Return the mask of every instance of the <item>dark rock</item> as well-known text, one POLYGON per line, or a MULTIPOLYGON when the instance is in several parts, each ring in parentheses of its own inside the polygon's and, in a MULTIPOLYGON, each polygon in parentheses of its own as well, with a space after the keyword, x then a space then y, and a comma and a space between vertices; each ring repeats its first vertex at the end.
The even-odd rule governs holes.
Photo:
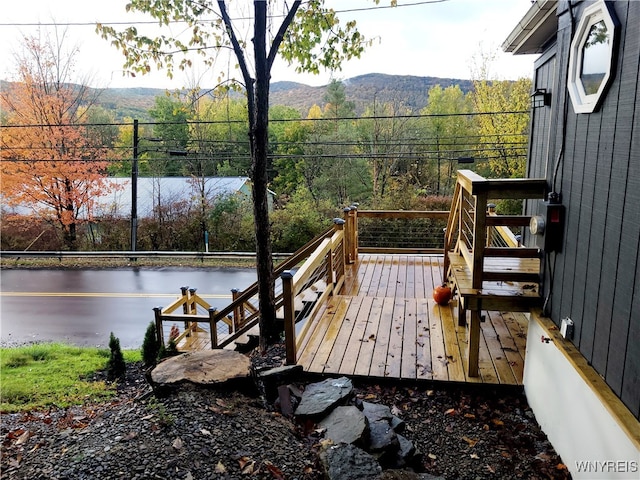
POLYGON ((362 401, 362 409, 364 414, 370 422, 376 422, 382 420, 392 421, 393 416, 389 407, 385 405, 362 401))
POLYGON ((320 455, 321 462, 325 472, 325 477, 329 480, 357 480, 376 479, 383 470, 375 458, 363 450, 351 444, 340 444, 338 445, 332 445, 322 451, 320 455))
POLYGON ((398 451, 396 455, 396 466, 400 467, 404 467, 410 464, 413 460, 416 449, 413 443, 408 439, 402 435, 398 434, 397 436, 399 447, 398 451))
POLYGON ((272 402, 279 397, 279 393, 278 388, 285 383, 289 383, 292 379, 303 371, 302 365, 290 365, 288 366, 282 366, 268 369, 258 373, 258 378, 262 384, 264 392, 267 402, 272 402))
POLYGON ((325 438, 331 439, 334 444, 345 443, 363 445, 368 431, 366 418, 362 412, 354 406, 338 407, 319 423, 320 428, 326 429, 325 438))
POLYGON ((399 448, 399 443, 397 435, 391 427, 389 422, 386 420, 377 420, 379 421, 369 422, 370 439, 368 449, 371 453, 388 452, 396 453, 399 448))
POLYGON ((295 415, 300 416, 319 417, 324 415, 344 399, 349 397, 354 389, 351 380, 345 377, 331 379, 308 385, 302 395, 301 401, 296 410, 295 415))
POLYGON ((286 416, 292 416, 294 409, 291 397, 291 393, 287 385, 282 385, 278 387, 278 397, 280 408, 281 413, 286 416))
POLYGON ((392 428, 396 433, 400 433, 404 431, 405 425, 405 421, 400 418, 394 415, 391 420, 390 423, 392 428))

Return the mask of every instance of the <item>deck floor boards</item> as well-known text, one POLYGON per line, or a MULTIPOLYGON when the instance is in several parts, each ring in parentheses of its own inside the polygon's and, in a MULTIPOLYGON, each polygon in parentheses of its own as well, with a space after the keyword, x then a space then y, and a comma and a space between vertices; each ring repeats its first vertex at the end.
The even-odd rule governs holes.
POLYGON ((466 328, 457 326, 456 299, 446 306, 438 306, 431 297, 432 289, 442 281, 442 257, 421 255, 361 255, 355 263, 346 267, 352 270, 343 290, 346 294, 333 296, 322 314, 315 318, 298 352, 298 363, 307 371, 315 373, 435 381, 522 385, 527 326, 527 316, 522 313, 500 312, 485 312, 485 321, 481 323, 478 377, 467 377, 466 370, 468 340, 466 328))

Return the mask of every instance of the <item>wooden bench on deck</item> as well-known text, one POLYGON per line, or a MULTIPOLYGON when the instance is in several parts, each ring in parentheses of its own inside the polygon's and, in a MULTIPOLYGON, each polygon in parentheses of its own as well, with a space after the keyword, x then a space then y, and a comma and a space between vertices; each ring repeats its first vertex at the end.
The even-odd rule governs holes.
POLYGON ((540 285, 541 257, 540 249, 521 247, 519 243, 508 240, 496 246, 492 244, 492 231, 510 232, 507 227, 522 227, 529 224, 530 217, 525 215, 496 215, 488 199, 530 199, 543 198, 546 188, 546 179, 486 179, 469 170, 460 170, 445 235, 444 264, 444 274, 459 296, 458 313, 458 326, 467 325, 467 311, 470 312, 468 340, 468 376, 478 376, 478 365, 481 312, 489 310, 521 312, 541 305, 540 285))

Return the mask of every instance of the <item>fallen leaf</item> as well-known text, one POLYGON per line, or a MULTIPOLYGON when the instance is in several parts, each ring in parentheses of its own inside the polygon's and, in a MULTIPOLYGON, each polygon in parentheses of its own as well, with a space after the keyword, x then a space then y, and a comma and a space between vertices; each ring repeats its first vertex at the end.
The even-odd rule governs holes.
POLYGON ((480 457, 476 454, 474 453, 470 455, 470 458, 475 459, 479 459, 480 457))
POLYGON ((397 406, 393 405, 390 410, 393 415, 398 416, 402 414, 402 412, 397 406))
POLYGON ((489 465, 485 465, 486 469, 491 473, 495 473, 495 469, 491 466, 489 465))
POLYGON ((504 426, 504 422, 502 420, 498 419, 492 419, 491 422, 496 426, 504 426))
POLYGON ((240 469, 244 469, 244 467, 248 464, 252 462, 251 458, 249 457, 244 456, 238 459, 240 469))
POLYGON ((28 430, 26 430, 20 435, 16 442, 16 445, 21 445, 27 442, 29 439, 31 435, 30 431, 28 430))
POLYGON ((568 469, 566 465, 562 463, 560 463, 556 465, 556 469, 561 470, 566 470, 568 469))
POLYGON ((447 415, 454 415, 456 411, 454 408, 451 408, 449 409, 444 412, 446 416, 447 415))
POLYGON ((250 475, 254 473, 255 463, 255 461, 251 461, 248 463, 242 468, 241 473, 244 475, 250 475))
POLYGON ((280 480, 285 480, 285 477, 281 470, 274 465, 269 461, 264 461, 265 465, 267 469, 275 479, 280 480))
POLYGON ((430 459, 434 460, 438 457, 435 454, 429 453, 428 456, 430 459))
POLYGON ((223 463, 220 461, 218 461, 217 465, 216 463, 215 472, 218 473, 226 473, 227 470, 223 463))
POLYGON ((471 449, 473 447, 477 444, 478 440, 476 439, 472 439, 466 436, 463 436, 462 439, 468 444, 471 449))
POLYGON ((474 414, 469 413, 465 413, 464 416, 465 418, 470 419, 474 419, 476 418, 474 414))

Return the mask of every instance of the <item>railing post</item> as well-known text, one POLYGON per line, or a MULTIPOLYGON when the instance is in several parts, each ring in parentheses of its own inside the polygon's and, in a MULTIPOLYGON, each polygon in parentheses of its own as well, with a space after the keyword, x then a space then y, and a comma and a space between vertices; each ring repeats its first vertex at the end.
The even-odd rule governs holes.
POLYGON ((286 365, 292 365, 296 364, 297 357, 296 346, 295 321, 294 288, 293 290, 293 274, 290 270, 286 270, 281 274, 281 278, 283 287, 284 328, 285 334, 286 356, 286 365))
MULTIPOLYGON (((492 232, 492 228, 487 226, 486 231, 486 245, 487 247, 491 246, 493 239, 492 232)), ((495 215, 496 211, 496 205, 492 203, 488 203, 490 204, 487 204, 487 215, 495 215)))
POLYGON ((472 288, 477 289, 481 289, 483 280, 484 258, 484 250, 486 242, 486 225, 487 197, 486 193, 480 193, 475 195, 475 216, 473 236, 473 247, 472 284, 472 288))
MULTIPOLYGON (((180 287, 183 303, 183 314, 187 315, 189 314, 188 307, 188 295, 189 287, 187 286, 180 287)), ((191 332, 190 323, 187 319, 184 322, 184 328, 187 333, 186 334, 187 337, 191 336, 191 332)))
POLYGON ((153 307, 154 312, 156 331, 156 338, 159 345, 164 346, 164 337, 161 311, 162 313, 162 307, 153 307))
MULTIPOLYGON (((234 331, 237 331, 240 327, 240 326, 244 324, 244 309, 241 304, 234 308, 233 313, 233 321, 234 331)), ((235 289, 231 289, 232 296, 232 300, 235 304, 235 302, 238 297, 240 292, 239 289, 233 288, 235 289)))
POLYGON ((212 349, 216 348, 218 343, 217 336, 217 328, 215 318, 217 311, 216 307, 211 307, 208 309, 209 317, 210 332, 211 344, 212 349))
POLYGON ((359 204, 355 202, 351 207, 350 216, 352 219, 352 236, 351 251, 352 261, 355 262, 358 257, 358 223, 357 212, 359 204))
POLYGON ((352 230, 352 225, 350 213, 351 209, 352 208, 346 207, 343 210, 344 214, 345 228, 345 236, 344 243, 345 241, 344 257, 344 263, 349 264, 353 263, 353 262, 350 256, 351 254, 352 230))
POLYGON ((195 295, 197 290, 196 288, 190 288, 189 291, 189 313, 193 315, 197 314, 197 304, 195 299, 195 295))
MULTIPOLYGON (((338 273, 342 275, 344 274, 344 270, 345 248, 346 236, 347 235, 343 234, 343 241, 339 244, 340 250, 335 255, 339 255, 342 260, 342 265, 340 267, 341 272, 338 273)), ((338 218, 333 218, 334 225, 334 229, 336 232, 340 231, 344 231, 345 220, 338 218)), ((332 269, 336 267, 332 256, 332 269)), ((334 278, 334 286, 338 282, 338 278, 334 278)))

